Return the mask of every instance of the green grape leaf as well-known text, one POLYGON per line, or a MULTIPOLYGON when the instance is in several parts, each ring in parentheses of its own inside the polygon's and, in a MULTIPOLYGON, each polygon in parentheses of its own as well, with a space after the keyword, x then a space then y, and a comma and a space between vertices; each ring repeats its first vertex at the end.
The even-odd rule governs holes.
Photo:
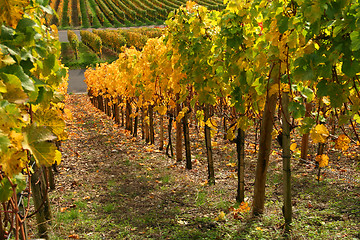
POLYGON ((301 134, 305 134, 310 132, 310 131, 314 125, 315 124, 315 120, 309 117, 305 117, 302 121, 301 124, 300 129, 299 129, 301 134))
POLYGON ((25 189, 26 187, 26 179, 25 175, 24 175, 20 173, 18 174, 14 175, 12 179, 13 183, 17 185, 16 192, 19 193, 25 189))
MULTIPOLYGON (((1 25, 0 32, 0 38, 4 40, 11 40, 13 37, 15 32, 13 28, 5 26, 6 25, 1 25)), ((1 46, 0 44, 1 48, 4 48, 1 46)))
POLYGON ((306 98, 308 102, 311 102, 314 98, 315 95, 313 90, 309 88, 305 87, 303 87, 301 92, 302 96, 306 98))
POLYGON ((11 144, 9 139, 7 135, 3 134, 0 130, 0 152, 5 152, 9 149, 8 148, 10 145, 11 144))
POLYGON ((290 102, 289 105, 289 110, 292 114, 292 116, 296 119, 303 117, 305 114, 305 109, 304 105, 298 102, 290 102))
POLYGON ((22 67, 18 65, 10 65, 12 66, 8 66, 0 70, 0 71, 8 74, 12 74, 16 76, 20 79, 22 87, 26 90, 29 91, 35 91, 35 87, 33 82, 29 76, 24 72, 22 67))
POLYGON ((351 78, 356 76, 355 75, 359 72, 360 72, 360 65, 359 61, 355 60, 352 60, 348 58, 344 58, 344 60, 342 66, 342 72, 346 74, 346 75, 351 78))
POLYGON ((360 32, 358 31, 354 31, 350 34, 351 44, 351 49, 352 51, 356 51, 360 49, 360 32))
MULTIPOLYGON (((10 181, 9 182, 8 178, 3 178, 1 182, 0 183, 0 202, 4 203, 4 202, 8 201, 13 194, 13 189, 12 189, 10 181)), ((26 180, 24 175, 20 173, 11 178, 12 183, 15 184, 16 184, 16 192, 19 193, 25 189, 26 187, 26 180)))
POLYGON ((339 115, 338 125, 340 126, 345 124, 349 122, 351 118, 351 116, 345 115, 341 115, 340 117, 339 115))
POLYGON ((4 79, 5 81, 6 89, 6 93, 3 94, 3 97, 9 101, 17 104, 21 104, 25 103, 28 98, 27 94, 24 92, 22 88, 20 79, 16 76, 12 74, 0 74, 0 78, 4 79))
POLYGON ((0 202, 3 203, 9 200, 11 197, 13 193, 13 191, 10 183, 8 179, 4 177, 0 183, 0 202))
POLYGON ((53 92, 49 87, 43 86, 45 87, 39 87, 38 90, 38 98, 37 98, 35 103, 42 103, 49 104, 51 101, 53 97, 53 92))
POLYGON ((279 27, 279 31, 282 35, 287 29, 288 31, 288 22, 289 18, 287 17, 282 17, 278 23, 279 27))
POLYGON ((54 68, 56 60, 56 56, 53 54, 49 55, 44 61, 44 63, 42 71, 44 76, 46 76, 50 74, 52 69, 54 68))

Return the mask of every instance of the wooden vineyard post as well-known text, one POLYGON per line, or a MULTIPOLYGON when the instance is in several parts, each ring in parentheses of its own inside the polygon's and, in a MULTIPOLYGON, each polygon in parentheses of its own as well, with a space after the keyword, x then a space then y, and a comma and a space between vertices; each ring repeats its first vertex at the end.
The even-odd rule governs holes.
POLYGON ((132 111, 131 104, 129 99, 127 99, 126 102, 126 108, 125 113, 126 121, 126 125, 125 129, 131 131, 132 131, 132 123, 131 116, 130 116, 132 111))
POLYGON ((211 131, 210 127, 206 124, 207 121, 210 117, 210 106, 207 104, 205 104, 204 109, 204 118, 205 124, 204 128, 205 136, 206 150, 207 154, 208 166, 208 181, 210 185, 216 184, 215 183, 215 178, 214 169, 213 158, 211 142, 211 131))
POLYGON ((289 233, 292 220, 292 214, 291 191, 291 163, 290 140, 290 116, 288 108, 289 103, 289 99, 288 92, 284 92, 281 99, 282 101, 282 130, 283 138, 282 136, 283 158, 283 173, 284 209, 283 213, 285 220, 285 229, 286 233, 289 233))
MULTIPOLYGON (((176 160, 177 162, 181 162, 183 160, 182 151, 182 126, 181 121, 178 121, 176 120, 176 155, 176 160)), ((179 103, 177 103, 176 106, 176 116, 180 113, 181 109, 181 107, 179 103)))
POLYGON ((184 115, 183 120, 182 118, 183 124, 184 142, 185 147, 186 163, 186 169, 190 170, 191 168, 192 170, 191 154, 190 141, 189 130, 188 121, 189 111, 187 111, 184 115))
POLYGON ((114 112, 113 110, 114 116, 114 120, 115 122, 119 127, 120 123, 120 109, 118 103, 115 103, 114 106, 114 110, 113 108, 114 112))
POLYGON ((145 138, 145 142, 148 143, 150 142, 150 138, 149 125, 148 108, 145 108, 144 111, 145 114, 143 115, 146 116, 143 120, 144 122, 144 130, 145 138))
POLYGON ((124 108, 125 107, 121 106, 121 127, 124 127, 125 123, 125 117, 124 108))
POLYGON ((98 95, 97 99, 98 107, 99 110, 104 111, 104 108, 103 99, 101 95, 98 95))
POLYGON ((160 114, 160 132, 159 136, 160 134, 159 145, 159 150, 163 150, 164 148, 164 116, 160 114))
POLYGON ((151 144, 154 144, 155 142, 155 136, 154 125, 154 121, 153 117, 154 117, 153 109, 153 105, 150 105, 149 108, 148 112, 149 116, 149 139, 151 144))
MULTIPOLYGON (((256 216, 262 214, 264 210, 265 197, 265 193, 266 177, 268 166, 271 148, 273 124, 273 119, 277 102, 278 97, 278 93, 273 93, 271 96, 267 95, 262 120, 260 131, 259 150, 256 169, 255 184, 254 188, 253 205, 253 216, 256 216)), ((274 83, 269 86, 269 90, 275 84, 279 84, 280 80, 280 68, 279 63, 275 63, 271 70, 270 77, 274 83)))
POLYGON ((141 107, 141 128, 142 138, 144 141, 145 137, 145 121, 144 123, 145 117, 145 112, 144 107, 141 107))
POLYGON ((104 99, 104 103, 105 107, 104 105, 105 110, 105 114, 109 116, 111 116, 110 104, 109 104, 110 102, 108 97, 105 97, 104 99))
POLYGON ((43 168, 40 168, 35 165, 34 168, 34 172, 31 177, 31 181, 32 195, 36 212, 36 218, 37 220, 39 237, 42 238, 48 239, 48 226, 51 222, 51 212, 50 205, 47 193, 46 184, 43 173, 41 172, 43 168))
MULTIPOLYGON (((301 158, 300 162, 301 164, 303 158, 303 160, 307 160, 308 145, 309 141, 309 133, 304 133, 306 134, 303 134, 301 142, 301 158)), ((310 117, 311 110, 312 108, 312 104, 310 103, 306 103, 305 108, 306 108, 305 117, 310 117)))
POLYGON ((244 202, 245 194, 245 133, 240 127, 238 130, 238 135, 236 139, 237 157, 238 161, 237 165, 238 183, 237 193, 236 200, 238 203, 244 202))
POLYGON ((171 158, 172 156, 173 158, 173 154, 172 137, 172 128, 173 116, 174 118, 172 111, 170 110, 168 114, 169 119, 168 124, 168 143, 166 149, 166 155, 171 158), (169 151, 170 149, 170 153, 169 155, 169 151))
POLYGON ((138 127, 139 119, 138 112, 139 114, 139 109, 137 106, 136 111, 136 115, 134 119, 134 124, 133 137, 137 138, 135 137, 137 137, 138 127))
POLYGON ((225 114, 228 109, 227 108, 226 102, 225 98, 221 98, 220 105, 220 109, 221 109, 223 114, 222 118, 222 122, 224 131, 224 140, 228 139, 227 138, 227 131, 228 131, 227 127, 226 114, 225 114))
POLYGON ((108 110, 107 115, 112 118, 113 116, 113 110, 112 97, 107 97, 108 103, 107 101, 107 106, 108 110))
POLYGON ((46 169, 48 177, 49 186, 50 190, 55 190, 55 181, 54 174, 52 168, 53 167, 48 167, 44 168, 46 169))

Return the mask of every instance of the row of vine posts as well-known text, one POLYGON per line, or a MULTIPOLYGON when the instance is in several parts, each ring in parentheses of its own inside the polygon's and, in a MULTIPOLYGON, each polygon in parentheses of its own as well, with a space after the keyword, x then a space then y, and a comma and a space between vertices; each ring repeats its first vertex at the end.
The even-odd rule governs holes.
MULTIPOLYGON (((214 185, 215 179, 211 139, 211 131, 218 128, 213 124, 215 109, 222 106, 217 116, 224 116, 224 129, 237 143, 239 180, 237 200, 244 201, 244 148, 245 136, 253 121, 260 120, 260 132, 252 211, 253 216, 261 215, 264 210, 266 176, 268 168, 276 113, 281 116, 282 128, 278 136, 283 149, 284 194, 284 213, 287 233, 290 229, 292 216, 291 199, 290 133, 295 127, 302 134, 301 159, 307 160, 309 136, 319 146, 316 158, 319 170, 329 163, 324 146, 333 139, 338 150, 346 150, 351 142, 360 141, 357 131, 360 115, 359 73, 360 43, 359 22, 356 17, 360 8, 359 3, 351 0, 341 3, 334 1, 263 1, 241 2, 229 0, 224 11, 210 11, 192 2, 171 13, 166 21, 167 31, 162 40, 150 40, 141 53, 133 49, 127 49, 114 64, 100 66, 86 74, 90 98, 95 106, 104 111, 120 124, 120 113, 126 128, 136 135, 140 116, 143 136, 147 142, 154 143, 153 110, 158 110, 161 124, 166 112, 169 120, 168 127, 169 138, 166 153, 172 157, 171 131, 173 122, 176 121, 176 160, 182 161, 181 135, 184 134, 187 169, 191 168, 188 128, 188 122, 191 112, 197 124, 204 127, 205 144, 208 163, 208 183, 214 185), (336 137, 335 126, 339 126, 343 133, 336 137), (167 53, 161 55, 161 50, 154 54, 156 47, 167 53), (331 126, 333 130, 331 135, 326 126, 331 126), (343 127, 350 122, 351 129, 343 127), (226 126, 226 120, 231 124, 226 126)), ((162 149, 164 129, 160 127, 160 145, 162 149)))

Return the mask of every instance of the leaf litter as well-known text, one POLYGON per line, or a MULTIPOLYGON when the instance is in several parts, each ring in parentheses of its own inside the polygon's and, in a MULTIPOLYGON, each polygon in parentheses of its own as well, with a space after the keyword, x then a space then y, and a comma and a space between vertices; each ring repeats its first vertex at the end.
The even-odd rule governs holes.
MULTIPOLYGON (((54 222, 52 232, 54 238, 93 239, 191 239, 195 238, 226 239, 235 239, 239 236, 256 239, 261 229, 262 237, 270 239, 281 235, 282 215, 281 151, 275 142, 269 168, 271 172, 268 182, 266 211, 262 221, 250 224, 251 200, 253 192, 256 157, 254 132, 248 133, 247 138, 253 141, 246 145, 245 194, 247 202, 239 204, 235 202, 237 182, 235 145, 230 143, 221 136, 217 136, 213 141, 217 143, 213 150, 216 176, 216 186, 209 186, 207 180, 207 166, 204 143, 199 130, 191 129, 193 170, 185 170, 185 162, 176 163, 175 159, 168 158, 163 151, 158 150, 158 145, 148 145, 141 138, 141 132, 136 139, 121 127, 116 125, 109 117, 92 106, 87 95, 69 95, 65 104, 73 116, 66 121, 69 139, 61 144, 63 159, 56 175, 56 190, 50 193, 54 222)), ((358 184, 323 175, 324 180, 319 183, 314 179, 318 171, 310 164, 299 165, 294 159, 293 164, 293 189, 294 222, 293 237, 310 236, 311 231, 303 232, 304 222, 312 227, 311 218, 318 215, 331 221, 343 221, 349 228, 338 229, 340 236, 348 236, 359 237, 360 226, 359 211, 360 192, 358 184)), ((359 180, 359 175, 354 166, 358 149, 345 161, 329 162, 335 171, 346 168, 359 180)), ((30 236, 36 233, 34 222, 30 221, 30 236)), ((296 144, 292 144, 292 150, 296 151, 296 144)), ((326 226, 319 227, 315 222, 316 227, 326 230, 326 226)), ((330 155, 334 160, 336 152, 330 155)))

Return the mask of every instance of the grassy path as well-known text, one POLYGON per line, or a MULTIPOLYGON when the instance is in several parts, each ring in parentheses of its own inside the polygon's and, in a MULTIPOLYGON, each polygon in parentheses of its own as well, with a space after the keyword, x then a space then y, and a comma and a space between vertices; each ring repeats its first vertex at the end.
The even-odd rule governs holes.
MULTIPOLYGON (((69 95, 66 104, 73 114, 73 119, 67 121, 70 139, 62 144, 63 161, 56 176, 57 182, 56 190, 50 193, 53 209, 53 221, 51 239, 231 239, 278 239, 282 237, 283 229, 282 208, 281 159, 279 154, 274 154, 271 162, 267 193, 266 211, 261 222, 257 220, 249 221, 249 213, 239 213, 236 220, 231 207, 238 208, 234 200, 236 195, 235 158, 234 146, 228 144, 222 139, 217 139, 218 146, 214 147, 216 166, 216 186, 206 186, 206 161, 201 141, 194 141, 193 152, 194 170, 186 171, 183 164, 175 165, 174 160, 167 157, 154 146, 147 145, 139 138, 135 139, 120 127, 114 126, 112 120, 94 108, 86 95, 69 95)), ((314 178, 317 171, 306 165, 299 169, 294 169, 293 191, 294 221, 292 239, 360 239, 360 186, 331 178, 327 178, 319 183, 314 178)), ((246 191, 247 201, 251 200, 253 184, 253 175, 255 164, 255 156, 250 144, 246 151, 248 156, 246 166, 246 191)))
POLYGON ((197 236, 201 239, 209 234, 215 236, 221 237, 222 233, 215 231, 216 223, 209 218, 216 211, 215 206, 206 206, 205 191, 199 193, 195 181, 199 173, 206 177, 205 172, 200 171, 201 165, 192 172, 193 176, 188 175, 182 167, 173 166, 173 160, 166 157, 152 146, 144 145, 143 141, 133 139, 123 130, 113 126, 113 122, 92 107, 89 102, 86 95, 72 95, 67 103, 72 111, 74 119, 68 123, 70 139, 62 145, 64 159, 60 169, 56 191, 52 195, 55 216, 57 223, 54 227, 55 234, 59 239, 72 234, 78 235, 82 239, 142 239, 147 238, 160 239, 164 236, 174 239, 187 239, 197 236), (193 212, 200 213, 204 216, 199 218, 193 212))

